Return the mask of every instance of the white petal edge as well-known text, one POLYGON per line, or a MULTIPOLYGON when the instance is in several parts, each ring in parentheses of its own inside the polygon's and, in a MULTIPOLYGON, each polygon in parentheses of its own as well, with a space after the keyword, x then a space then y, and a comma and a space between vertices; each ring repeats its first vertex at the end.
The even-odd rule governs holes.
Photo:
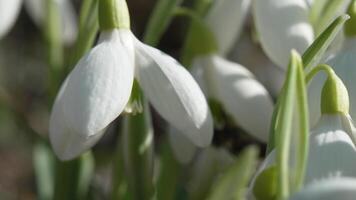
POLYGON ((196 145, 200 147, 207 147, 211 142, 213 134, 213 123, 211 114, 206 100, 200 88, 188 71, 174 59, 159 50, 144 44, 137 40, 135 40, 136 66, 136 76, 145 95, 158 113, 173 126, 185 135, 196 145))
POLYGON ((261 83, 257 81, 250 71, 249 71, 244 67, 236 63, 231 62, 218 56, 210 56, 206 57, 201 57, 196 59, 196 62, 204 63, 207 76, 206 82, 209 84, 209 90, 215 99, 219 100, 227 113, 231 115, 235 122, 249 133, 258 139, 263 142, 267 142, 269 137, 269 129, 274 105, 268 92, 261 83))
POLYGON ((341 200, 354 200, 356 195, 356 178, 344 177, 346 178, 341 178, 329 179, 321 181, 308 185, 300 191, 293 195, 288 199, 292 200, 336 200, 334 199, 341 200))
POLYGON ((253 9, 254 19, 259 38, 263 49, 272 61, 282 68, 286 69, 288 64, 291 49, 296 49, 301 55, 313 41, 314 35, 312 27, 308 21, 308 8, 304 0, 255 0, 253 3, 253 9))
MULTIPOLYGON (((65 138, 67 143, 75 145, 71 140, 74 138, 79 140, 80 139, 96 138, 123 110, 129 99, 132 87, 134 74, 134 62, 131 32, 128 30, 114 30, 114 31, 102 33, 99 44, 95 47, 81 59, 67 78, 65 86, 62 86, 62 92, 58 95, 54 105, 50 124, 50 128, 53 140, 52 144, 56 143, 56 138, 63 136, 59 134, 69 134, 74 136, 65 138), (59 123, 55 120, 61 120, 59 123)), ((57 152, 61 151, 66 153, 67 149, 58 149, 57 152)), ((72 149, 67 144, 66 148, 72 149)), ((59 147, 62 145, 53 145, 59 147)))
POLYGON ((8 33, 15 23, 18 15, 19 14, 22 3, 22 0, 0 0, 0 39, 6 35, 8 33))
POLYGON ((209 11, 206 17, 207 24, 216 37, 219 48, 219 52, 223 55, 227 54, 234 44, 236 40, 239 36, 242 30, 250 5, 250 0, 220 0, 218 1, 214 1, 213 7, 209 11))
POLYGON ((63 113, 63 106, 62 98, 63 92, 66 88, 68 79, 63 83, 63 84, 55 102, 55 106, 53 107, 52 112, 50 118, 49 133, 49 139, 55 153, 60 160, 64 161, 73 159, 83 153, 96 143, 102 136, 106 129, 101 130, 97 133, 95 135, 86 137, 81 134, 74 131, 70 128, 66 122, 67 121, 66 117, 63 113))
POLYGON ((196 154, 197 153, 198 149, 185 135, 181 133, 176 129, 172 127, 169 127, 169 140, 175 156, 178 161, 182 164, 187 164, 191 162, 196 154))

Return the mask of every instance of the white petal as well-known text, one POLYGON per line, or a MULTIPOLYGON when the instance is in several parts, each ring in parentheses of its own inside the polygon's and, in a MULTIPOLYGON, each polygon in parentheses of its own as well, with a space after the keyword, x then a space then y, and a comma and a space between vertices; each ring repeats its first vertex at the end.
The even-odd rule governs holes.
MULTIPOLYGON (((55 2, 57 3, 61 18, 62 30, 62 37, 63 41, 67 44, 69 44, 73 43, 76 38, 78 29, 77 28, 77 18, 75 10, 73 5, 71 1, 67 0, 56 0, 55 2)), ((25 7, 29 15, 38 27, 44 27, 46 11, 45 4, 45 0, 26 0, 25 3, 25 7)))
POLYGON ((242 66, 236 63, 230 62, 218 56, 212 56, 210 57, 203 57, 196 59, 196 62, 203 62, 206 68, 209 77, 207 80, 210 92, 215 95, 214 97, 221 102, 226 112, 232 116, 236 123, 258 139, 264 142, 268 142, 270 122, 273 110, 273 102, 267 91, 262 84, 260 84, 248 70, 242 66))
POLYGON ((179 130, 189 138, 195 145, 202 147, 209 145, 211 143, 213 132, 213 126, 211 114, 205 98, 200 88, 188 71, 183 67, 173 58, 156 49, 146 45, 137 40, 136 41, 136 74, 141 87, 153 106, 163 118, 167 120, 170 124, 179 130))
POLYGON ((314 37, 312 26, 308 23, 308 9, 304 0, 256 0, 253 5, 254 11, 254 19, 262 47, 271 60, 281 67, 286 69, 288 64, 291 49, 296 49, 301 55, 312 42, 314 37))
POLYGON ((133 82, 134 62, 131 34, 129 31, 120 31, 116 30, 111 32, 102 33, 100 43, 82 58, 67 78, 66 86, 62 86, 62 92, 58 96, 53 108, 50 125, 51 135, 51 140, 54 147, 58 146, 57 155, 77 154, 74 152, 66 152, 73 148, 71 145, 78 145, 76 148, 83 150, 92 144, 80 147, 80 144, 88 142, 83 141, 76 144, 73 140, 91 140, 92 137, 96 139, 102 132, 123 110, 129 99, 133 82), (72 137, 65 137, 69 134, 72 137), (66 144, 56 144, 57 142, 66 144), (65 147, 65 149, 60 148, 65 147))
POLYGON ((210 28, 216 37, 219 48, 219 52, 220 52, 224 55, 228 53, 235 41, 239 36, 249 9, 250 4, 250 0, 221 0, 217 1, 214 1, 213 7, 209 11, 206 17, 207 24, 210 28))
POLYGON ((6 34, 7 34, 12 27, 15 23, 21 7, 22 0, 0 0, 0 38, 1 38, 6 34))
POLYGON ((303 189, 291 197, 290 200, 346 200, 354 200, 356 195, 356 179, 354 178, 346 177, 344 178, 329 179, 318 182, 312 184, 307 186, 303 189))
POLYGON ((351 139, 344 129, 342 119, 337 115, 323 115, 312 133, 310 141, 308 165, 305 182, 308 183, 322 179, 333 177, 356 177, 356 159, 351 159, 356 157, 356 149, 351 139))
POLYGON ((70 160, 76 157, 81 154, 95 144, 100 138, 106 129, 101 130, 97 133, 95 135, 86 137, 82 134, 76 132, 70 127, 68 125, 66 117, 63 112, 63 104, 62 100, 63 92, 67 86, 68 78, 63 84, 59 93, 56 99, 55 104, 52 111, 50 119, 50 133, 49 138, 55 153, 59 158, 61 160, 70 160))
POLYGON ((181 133, 176 129, 170 126, 169 131, 169 140, 175 156, 178 161, 183 164, 188 164, 192 160, 196 153, 198 149, 197 148, 185 135, 181 133))
MULTIPOLYGON (((313 130, 311 130, 309 149, 306 174, 304 183, 307 184, 330 178, 351 177, 356 177, 356 158, 356 148, 349 136, 344 129, 342 116, 338 115, 323 115, 313 130)), ((255 180, 262 171, 275 163, 276 159, 275 150, 273 150, 267 157, 252 180, 250 187, 250 193, 252 190, 255 180)), ((295 165, 295 153, 292 148, 290 155, 290 165, 291 167, 295 165)))

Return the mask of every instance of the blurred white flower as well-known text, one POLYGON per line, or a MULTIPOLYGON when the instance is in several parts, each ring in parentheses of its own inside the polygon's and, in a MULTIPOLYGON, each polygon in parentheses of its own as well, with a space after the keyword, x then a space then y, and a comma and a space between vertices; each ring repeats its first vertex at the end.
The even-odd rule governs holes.
MULTIPOLYGON (((62 39, 66 44, 70 44, 74 42, 77 36, 78 29, 77 26, 77 18, 75 10, 71 0, 54 0, 58 7, 61 19, 61 23, 62 39)), ((25 0, 24 3, 26 9, 29 15, 38 27, 44 27, 46 16, 46 0, 25 0)))
POLYGON ((244 67, 236 63, 231 62, 216 55, 210 55, 208 56, 202 56, 195 58, 193 64, 193 74, 196 78, 207 95, 209 97, 219 101, 222 105, 224 109, 233 119, 236 123, 249 133, 254 136, 259 140, 267 143, 271 118, 273 110, 273 103, 271 98, 265 88, 255 78, 253 74, 244 67))
MULTIPOLYGON (((312 183, 327 179, 331 179, 343 177, 356 177, 356 148, 354 142, 355 129, 349 116, 339 113, 341 114, 323 114, 315 127, 311 131, 308 157, 306 173, 304 182, 306 185, 312 183)), ((251 192, 256 179, 265 169, 275 165, 275 151, 273 150, 261 165, 258 171, 252 181, 250 187, 251 192)), ((291 152, 290 164, 293 169, 295 155, 293 150, 291 152)))
POLYGON ((356 178, 343 177, 345 178, 340 178, 328 179, 316 182, 308 185, 300 191, 291 196, 289 200, 341 200, 354 200, 356 195, 356 178))
POLYGON ((259 38, 263 49, 270 59, 280 67, 286 69, 288 64, 289 54, 292 49, 296 49, 301 55, 313 41, 314 37, 313 29, 309 22, 308 16, 309 14, 308 7, 305 0, 257 0, 253 2, 253 9, 254 19, 259 38))
POLYGON ((250 6, 250 0, 219 0, 214 2, 212 7, 205 18, 205 20, 208 26, 213 33, 217 41, 218 45, 218 50, 222 55, 226 55, 231 49, 235 42, 237 38, 239 38, 241 32, 250 6))
POLYGON ((193 165, 190 176, 189 175, 190 179, 187 186, 187 190, 189 194, 190 199, 206 199, 209 193, 214 182, 218 177, 221 172, 222 172, 234 162, 235 158, 232 154, 225 149, 219 148, 210 147, 202 150, 199 154, 193 165))
POLYGON ((0 0, 0 39, 6 35, 8 33, 15 23, 21 7, 22 1, 23 0, 0 0))
POLYGON ((89 148, 97 142, 107 127, 124 109, 130 97, 134 76, 138 81, 145 95, 159 114, 188 138, 196 145, 202 147, 209 145, 213 134, 213 127, 211 114, 204 96, 198 85, 188 71, 175 60, 158 50, 142 43, 127 29, 114 29, 116 30, 102 32, 98 44, 81 59, 63 84, 54 104, 50 121, 50 140, 58 157, 63 160, 72 159, 89 148))

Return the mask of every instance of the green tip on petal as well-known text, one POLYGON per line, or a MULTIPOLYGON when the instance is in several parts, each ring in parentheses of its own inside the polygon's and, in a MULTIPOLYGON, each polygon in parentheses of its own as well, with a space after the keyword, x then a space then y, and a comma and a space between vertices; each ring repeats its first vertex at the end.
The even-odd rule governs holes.
POLYGON ((276 166, 271 166, 263 171, 257 178, 254 185, 253 189, 253 193, 256 199, 259 200, 272 200, 276 199, 277 191, 277 175, 276 166))
POLYGON ((323 87, 321 97, 321 113, 324 114, 334 114, 339 113, 348 114, 349 112, 349 99, 348 92, 344 84, 340 78, 332 71, 329 75, 323 87))
POLYGON ((348 8, 347 13, 350 17, 350 19, 345 23, 344 28, 344 32, 346 36, 351 37, 356 36, 356 0, 352 0, 348 8))
POLYGON ((130 18, 128 8, 126 2, 126 0, 99 0, 99 26, 101 31, 107 30, 111 30, 116 28, 119 29, 124 28, 129 29, 130 27, 130 18))

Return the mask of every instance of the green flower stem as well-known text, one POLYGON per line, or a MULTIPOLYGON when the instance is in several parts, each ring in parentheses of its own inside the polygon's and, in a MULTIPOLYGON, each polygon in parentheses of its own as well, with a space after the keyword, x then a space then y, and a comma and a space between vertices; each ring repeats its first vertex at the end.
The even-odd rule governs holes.
POLYGON ((325 71, 328 75, 327 79, 324 84, 322 91, 321 100, 321 112, 324 114, 334 114, 338 113, 347 114, 349 113, 349 98, 347 90, 345 86, 339 77, 338 77, 330 66, 323 64, 317 66, 307 75, 306 80, 308 83, 319 71, 325 71))
POLYGON ((74 50, 70 59, 69 66, 66 70, 68 74, 72 67, 74 67, 81 57, 91 48, 93 44, 98 31, 99 26, 98 25, 98 0, 85 0, 82 4, 80 11, 79 25, 78 36, 74 46, 74 50))
POLYGON ((159 0, 156 4, 155 8, 152 13, 146 29, 145 34, 143 39, 145 43, 152 46, 156 46, 158 43, 160 38, 167 28, 170 23, 175 10, 180 5, 183 0, 159 0))
POLYGON ((130 29, 130 18, 126 0, 99 0, 99 26, 101 31, 111 30, 116 29, 124 28, 126 29, 130 29))
POLYGON ((47 51, 48 49, 47 59, 49 66, 49 105, 52 105, 52 101, 53 102, 60 85, 61 73, 63 62, 63 43, 61 37, 61 20, 58 6, 54 0, 47 0, 46 3, 47 12, 46 15, 46 22, 44 32, 45 40, 47 44, 47 51))

